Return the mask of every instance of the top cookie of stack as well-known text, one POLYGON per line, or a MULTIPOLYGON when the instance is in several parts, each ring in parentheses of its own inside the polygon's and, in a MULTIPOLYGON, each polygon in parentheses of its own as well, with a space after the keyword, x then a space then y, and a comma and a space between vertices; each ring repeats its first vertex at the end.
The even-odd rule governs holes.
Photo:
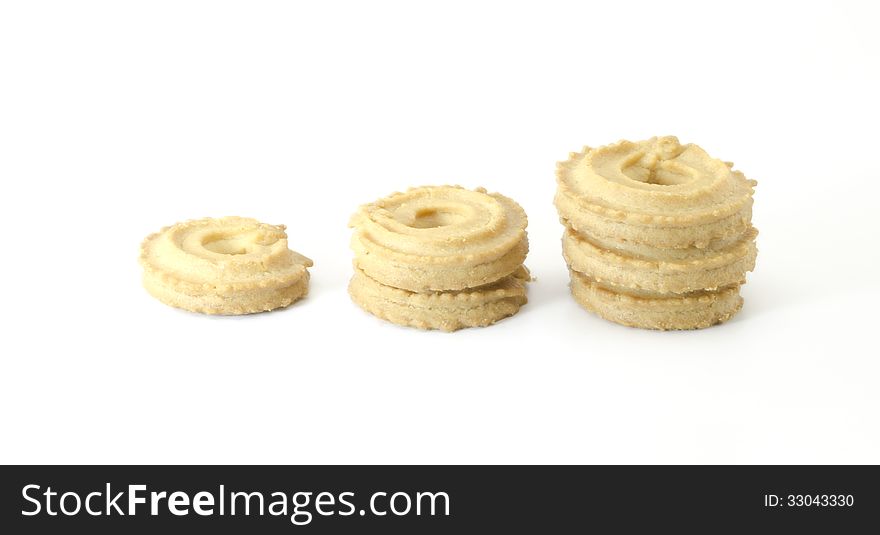
POLYGON ((472 191, 456 186, 414 188, 362 206, 351 219, 350 226, 355 229, 351 242, 355 255, 354 263, 355 271, 349 290, 354 301, 371 313, 395 323, 429 329, 455 330, 464 327, 487 325, 516 312, 525 301, 525 282, 528 277, 522 265, 528 251, 526 214, 517 203, 497 193, 488 194, 483 188, 472 191))
POLYGON ((563 253, 571 271, 572 293, 582 305, 609 320, 632 326, 657 329, 689 329, 705 327, 728 320, 743 306, 738 287, 745 282, 745 273, 754 269, 756 231, 751 224, 752 197, 756 183, 732 168, 732 164, 712 158, 696 145, 681 145, 675 137, 662 137, 640 142, 625 141, 594 149, 587 147, 558 165, 556 205, 564 226, 563 253))

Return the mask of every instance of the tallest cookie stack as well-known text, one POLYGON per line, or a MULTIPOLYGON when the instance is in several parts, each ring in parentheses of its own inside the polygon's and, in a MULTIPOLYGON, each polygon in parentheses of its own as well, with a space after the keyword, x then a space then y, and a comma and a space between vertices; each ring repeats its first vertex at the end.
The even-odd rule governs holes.
POLYGON ((757 251, 755 244, 756 231, 751 222, 755 181, 732 169, 732 165, 713 158, 695 144, 681 145, 675 137, 661 137, 639 142, 628 141, 575 153, 558 166, 555 204, 565 228, 562 251, 570 270, 572 294, 581 305, 606 319, 629 326, 663 330, 704 328, 728 320, 743 307, 738 288, 745 282, 745 274, 754 268, 757 251))

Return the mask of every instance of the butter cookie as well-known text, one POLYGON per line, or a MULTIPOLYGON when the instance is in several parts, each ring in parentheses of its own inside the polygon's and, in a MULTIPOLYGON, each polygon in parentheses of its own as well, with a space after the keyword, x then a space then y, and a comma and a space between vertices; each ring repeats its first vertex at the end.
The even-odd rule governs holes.
POLYGON ((164 303, 181 309, 208 314, 238 315, 267 311, 287 306, 306 295, 309 283, 308 267, 313 265, 311 260, 289 249, 284 226, 265 224, 253 219, 237 217, 226 217, 215 219, 210 218, 188 221, 167 227, 145 239, 141 248, 140 262, 144 269, 143 284, 149 293, 164 303))

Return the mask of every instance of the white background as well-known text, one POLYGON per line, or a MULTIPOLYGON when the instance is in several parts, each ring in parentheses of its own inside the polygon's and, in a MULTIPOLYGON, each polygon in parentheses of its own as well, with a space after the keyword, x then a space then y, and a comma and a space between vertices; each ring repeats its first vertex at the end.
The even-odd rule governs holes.
POLYGON ((7 2, 0 7, 0 179, 2 183, 2 345, 0 462, 31 463, 880 463, 880 362, 877 349, 880 43, 876 2, 586 3, 176 2, 7 2), (744 289, 745 309, 730 323, 703 331, 658 333, 616 326, 581 310, 569 296, 559 240, 562 230, 552 204, 555 163, 582 146, 670 134, 697 144, 758 180, 754 221, 760 232, 758 266, 744 289), (395 327, 361 312, 346 295, 350 266, 348 218, 358 205, 410 186, 445 183, 487 187, 517 199, 529 213, 531 250, 527 264, 538 278, 521 313, 492 327, 448 334, 395 327), (315 259, 311 295, 288 310, 240 318, 211 318, 162 306, 141 288, 138 247, 145 235, 182 219, 239 214, 288 225, 291 247, 315 259))

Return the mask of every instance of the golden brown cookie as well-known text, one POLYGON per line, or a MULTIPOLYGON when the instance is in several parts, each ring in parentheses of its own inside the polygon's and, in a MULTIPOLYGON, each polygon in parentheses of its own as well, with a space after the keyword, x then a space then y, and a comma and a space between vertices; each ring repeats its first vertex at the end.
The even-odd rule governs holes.
POLYGON ((373 279, 357 268, 349 286, 349 292, 354 302, 366 311, 378 317, 399 325, 447 331, 454 331, 462 328, 487 326, 516 313, 526 302, 526 284, 529 279, 528 272, 523 266, 512 274, 485 286, 455 291, 419 293, 387 286, 373 279))
POLYGON ((741 236, 751 228, 752 196, 756 182, 731 169, 732 165, 712 158, 695 144, 680 145, 676 138, 669 136, 638 142, 625 141, 594 149, 587 147, 581 152, 571 154, 568 161, 560 163, 557 172, 558 187, 555 202, 563 223, 586 236, 650 245, 656 248, 704 248, 714 241, 741 236))
POLYGON ((743 301, 739 294, 739 285, 712 291, 698 291, 682 295, 656 296, 634 295, 624 291, 616 291, 600 285, 585 275, 571 270, 571 290, 575 300, 585 308, 605 319, 627 326, 660 330, 683 330, 705 328, 728 320, 741 309, 743 301))
POLYGON ((706 289, 713 289, 743 283, 746 272, 754 268, 757 251, 754 241, 757 231, 752 229, 738 241, 721 250, 691 248, 687 249, 673 249, 676 255, 665 258, 658 252, 653 252, 654 259, 637 258, 619 251, 604 248, 570 229, 566 229, 563 238, 563 255, 568 265, 576 271, 589 274, 593 280, 609 283, 618 287, 668 293, 685 293, 706 289))
POLYGON ((313 265, 312 261, 288 248, 285 227, 265 224, 253 219, 237 217, 225 217, 217 219, 209 218, 178 223, 146 238, 141 247, 140 262, 144 268, 143 283, 148 292, 165 304, 195 312, 234 315, 267 311, 287 306, 307 294, 309 274, 306 268, 313 265))
POLYGON ((526 214, 518 204, 505 196, 480 189, 474 191, 455 186, 414 188, 362 206, 352 218, 350 224, 355 230, 351 244, 355 254, 354 265, 372 278, 385 285, 417 292, 460 290, 489 284, 511 274, 521 266, 528 251, 526 214))

